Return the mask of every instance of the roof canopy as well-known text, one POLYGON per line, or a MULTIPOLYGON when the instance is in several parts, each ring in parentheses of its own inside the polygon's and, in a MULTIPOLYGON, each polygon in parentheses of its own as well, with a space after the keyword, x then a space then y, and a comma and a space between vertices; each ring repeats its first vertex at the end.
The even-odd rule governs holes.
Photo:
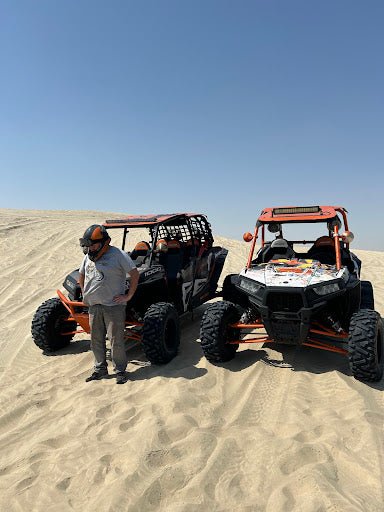
POLYGON ((346 210, 342 207, 338 206, 289 206, 285 207, 265 208, 261 213, 258 219, 257 224, 258 226, 269 223, 286 223, 319 222, 325 222, 336 217, 338 212, 340 212, 344 218, 346 210))
POLYGON ((184 218, 188 218, 201 214, 191 213, 173 213, 169 214, 163 214, 141 215, 140 216, 134 215, 129 215, 118 219, 114 219, 106 220, 103 226, 107 228, 115 228, 138 227, 149 227, 165 223, 172 223, 172 221, 179 221, 184 218))

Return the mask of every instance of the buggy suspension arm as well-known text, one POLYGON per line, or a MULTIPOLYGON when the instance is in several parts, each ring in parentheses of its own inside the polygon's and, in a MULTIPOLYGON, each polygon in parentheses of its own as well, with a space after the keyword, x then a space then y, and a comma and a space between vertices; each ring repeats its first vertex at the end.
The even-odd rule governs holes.
MULTIPOLYGON (((309 334, 319 334, 329 339, 333 342, 343 342, 348 338, 348 334, 344 332, 335 332, 328 328, 318 324, 317 323, 315 328, 310 329, 309 334)), ((312 337, 308 337, 302 345, 338 353, 346 356, 349 352, 344 348, 317 340, 312 337)), ((267 335, 255 333, 253 334, 258 337, 253 338, 232 340, 228 342, 228 344, 251 343, 266 343, 275 341, 267 335)), ((263 329, 264 325, 260 322, 247 324, 241 323, 236 323, 228 325, 232 329, 239 330, 239 336, 242 329, 254 330, 255 329, 263 329)))

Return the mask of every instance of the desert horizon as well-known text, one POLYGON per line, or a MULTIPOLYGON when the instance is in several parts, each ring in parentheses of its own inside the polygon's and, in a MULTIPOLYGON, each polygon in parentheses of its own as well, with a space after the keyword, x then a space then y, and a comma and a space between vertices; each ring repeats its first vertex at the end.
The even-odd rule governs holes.
MULTIPOLYGON (((113 379, 86 383, 85 378, 92 369, 93 359, 87 334, 80 335, 65 349, 46 356, 34 343, 30 331, 33 314, 42 302, 56 295, 68 273, 79 267, 83 255, 77 241, 90 224, 101 223, 115 213, 87 211, 0 209, 1 278, 0 283, 1 416, 0 509, 10 511, 143 511, 192 512, 197 510, 286 512, 341 511, 382 512, 384 499, 383 427, 384 423, 383 380, 375 383, 360 382, 352 377, 346 357, 306 347, 267 345, 241 345, 235 359, 224 364, 212 365, 204 358, 199 342, 200 320, 208 304, 181 318, 181 345, 178 356, 165 366, 150 366, 138 344, 128 347, 128 383, 117 387, 113 379)), ((362 278, 373 283, 376 309, 384 317, 384 252, 356 250, 352 249, 362 261, 362 278)), ((219 283, 229 273, 238 273, 246 262, 250 244, 220 236, 212 225, 216 243, 230 250, 219 283)), ((112 232, 112 244, 120 247, 121 239, 112 232)), ((138 232, 130 244, 142 239, 138 232)))

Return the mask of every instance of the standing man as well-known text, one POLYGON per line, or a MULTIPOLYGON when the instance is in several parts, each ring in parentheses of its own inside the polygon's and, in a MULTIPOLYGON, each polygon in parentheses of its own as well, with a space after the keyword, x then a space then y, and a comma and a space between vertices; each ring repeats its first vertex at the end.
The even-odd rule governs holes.
POLYGON ((137 288, 139 277, 139 273, 130 257, 120 249, 109 244, 111 240, 104 226, 95 224, 89 227, 79 241, 85 255, 79 270, 80 274, 79 283, 83 293, 83 301, 89 308, 89 315, 91 334, 91 346, 95 360, 94 372, 87 378, 85 382, 101 379, 108 375, 106 355, 106 335, 108 334, 111 344, 111 352, 112 360, 116 373, 116 384, 123 384, 126 380, 126 373, 127 359, 124 341, 124 335, 126 311, 126 304, 133 296, 137 288), (126 277, 128 273, 130 277, 130 285, 126 294, 126 277))

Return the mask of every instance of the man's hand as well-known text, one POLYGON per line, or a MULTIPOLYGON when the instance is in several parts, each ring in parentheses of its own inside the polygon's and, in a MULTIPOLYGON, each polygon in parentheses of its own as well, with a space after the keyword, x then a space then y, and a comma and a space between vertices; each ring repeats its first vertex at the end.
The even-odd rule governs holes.
POLYGON ((126 295, 117 295, 113 298, 113 302, 117 304, 122 304, 127 303, 130 299, 129 295, 128 294, 126 295))
POLYGON ((113 302, 117 303, 118 304, 123 304, 129 302, 133 296, 136 291, 138 283, 139 278, 139 274, 138 270, 135 268, 129 272, 130 278, 130 287, 127 295, 118 295, 113 298, 113 302))

